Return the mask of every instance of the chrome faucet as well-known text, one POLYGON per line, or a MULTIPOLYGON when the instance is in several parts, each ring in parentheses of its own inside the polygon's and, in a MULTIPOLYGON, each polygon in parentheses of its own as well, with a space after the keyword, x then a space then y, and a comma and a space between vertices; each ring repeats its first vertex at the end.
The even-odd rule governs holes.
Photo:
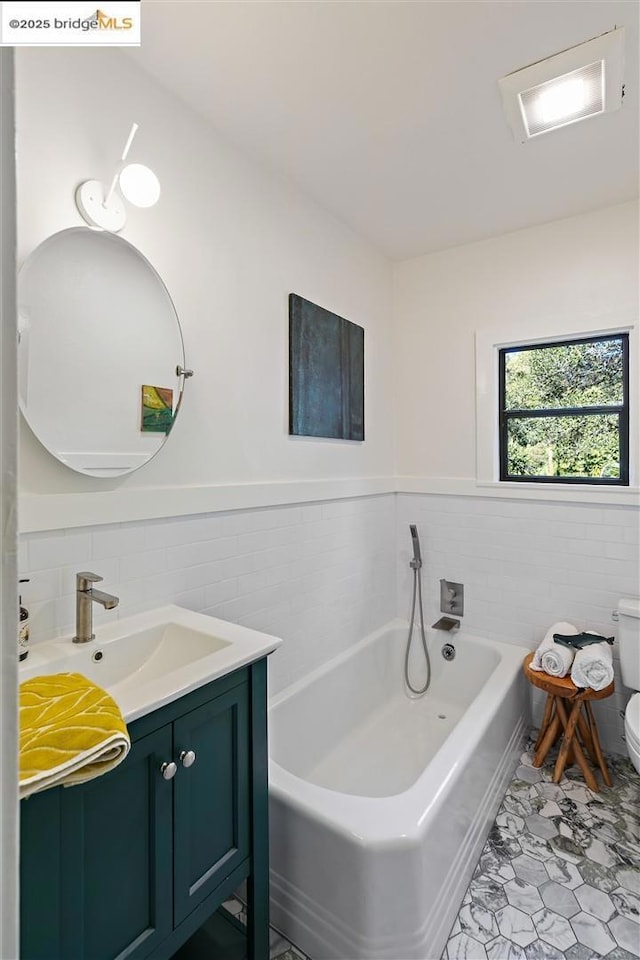
POLYGON ((89 572, 79 572, 76 576, 76 634, 73 638, 73 643, 85 643, 95 638, 92 625, 93 611, 93 602, 99 603, 106 609, 114 609, 118 604, 120 598, 93 588, 92 584, 103 580, 102 576, 89 572))

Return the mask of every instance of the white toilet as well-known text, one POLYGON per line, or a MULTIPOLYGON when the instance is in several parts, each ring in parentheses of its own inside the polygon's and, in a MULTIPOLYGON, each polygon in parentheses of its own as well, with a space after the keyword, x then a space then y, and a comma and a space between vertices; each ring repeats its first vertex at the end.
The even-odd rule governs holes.
MULTIPOLYGON (((640 600, 622 598, 618 603, 619 621, 619 644, 622 678, 625 685, 635 691, 640 690, 640 600)), ((632 763, 638 772, 640 772, 640 692, 635 692, 627 704, 625 715, 625 734, 628 752, 632 763)))

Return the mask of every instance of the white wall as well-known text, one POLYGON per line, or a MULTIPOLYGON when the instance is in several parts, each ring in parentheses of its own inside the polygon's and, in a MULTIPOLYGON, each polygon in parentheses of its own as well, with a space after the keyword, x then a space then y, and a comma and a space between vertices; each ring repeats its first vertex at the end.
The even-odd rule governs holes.
POLYGON ((396 427, 396 465, 399 476, 442 478, 475 478, 475 331, 501 327, 511 328, 514 338, 529 333, 539 324, 553 324, 561 334, 564 322, 578 318, 610 326, 630 318, 638 322, 639 288, 638 203, 632 202, 395 264, 394 288, 396 427))
MULTIPOLYGON (((546 500, 549 490, 499 490, 476 487, 476 431, 475 334, 498 328, 510 330, 515 340, 543 327, 560 335, 567 324, 613 325, 638 321, 639 269, 638 204, 632 202, 395 264, 394 289, 396 428, 396 463, 399 490, 468 493, 456 496, 399 494, 397 524, 398 614, 406 616, 410 599, 408 522, 417 522, 422 537, 428 622, 439 617, 439 578, 463 582, 466 589, 465 626, 474 633, 533 648, 554 621, 565 619, 610 635, 616 631, 610 616, 620 596, 638 594, 639 515, 637 507, 613 504, 637 502, 637 496, 590 490, 553 492, 558 501, 546 500)), ((604 742, 609 750, 624 752, 620 711, 629 696, 619 681, 617 694, 598 707, 604 742)))
MULTIPOLYGON (((410 598, 408 523, 417 523, 422 537, 428 622, 439 618, 439 578, 465 583, 465 625, 471 632, 534 648, 553 621, 570 620, 583 629, 596 629, 608 636, 616 631, 611 616, 620 596, 639 594, 638 534, 640 522, 637 506, 618 506, 624 495, 615 492, 488 489, 476 486, 476 332, 507 328, 515 340, 543 327, 562 334, 565 324, 611 325, 638 321, 639 267, 638 204, 633 202, 395 264, 394 273, 396 468, 399 479, 397 531, 398 581, 398 614, 406 617, 410 598), (420 495, 420 490, 466 493, 470 496, 420 495)), ((619 712, 629 695, 620 682, 615 696, 597 706, 603 742, 608 750, 625 753, 619 712)))
MULTIPOLYGON (((91 566, 105 576, 105 588, 122 596, 118 616, 168 600, 277 633, 288 640, 271 664, 274 690, 302 675, 408 607, 406 522, 419 521, 425 548, 428 619, 436 619, 438 577, 462 580, 468 586, 466 623, 478 633, 532 646, 550 621, 567 617, 604 630, 616 597, 637 585, 637 510, 556 503, 533 504, 477 497, 382 496, 288 506, 269 481, 308 481, 309 499, 324 499, 312 481, 338 480, 330 496, 345 497, 339 478, 389 478, 394 474, 392 420, 397 424, 396 472, 400 477, 459 478, 472 484, 475 473, 474 331, 512 324, 514 333, 537 322, 583 317, 613 322, 638 314, 637 204, 627 204, 395 265, 395 313, 392 324, 390 264, 329 215, 222 144, 208 126, 114 50, 19 50, 18 83, 19 241, 23 257, 49 234, 79 222, 72 198, 78 180, 95 176, 107 179, 131 119, 142 124, 133 159, 153 164, 164 187, 160 205, 148 211, 132 211, 124 236, 143 251, 165 279, 183 321, 188 363, 197 371, 167 448, 141 472, 115 482, 75 476, 54 462, 23 429, 21 490, 47 501, 48 523, 39 528, 37 508, 22 542, 21 568, 34 577, 25 596, 32 608, 34 641, 72 628, 74 571, 91 566), (366 327, 367 439, 363 445, 287 437, 287 294, 294 290, 366 327), (261 509, 212 514, 196 485, 263 484, 261 509), (144 508, 164 486, 174 488, 169 509, 144 508), (52 525, 58 499, 65 521, 52 525)), ((608 746, 621 748, 611 714, 608 746)), ((396 489, 392 479, 380 491, 396 489)))
POLYGON ((330 478, 392 475, 391 268, 386 260, 342 224, 298 192, 252 164, 217 137, 211 126, 137 68, 130 57, 109 49, 20 49, 17 53, 18 236, 20 262, 49 234, 82 223, 74 204, 74 189, 83 179, 100 178, 108 183, 133 119, 142 124, 129 159, 151 164, 161 180, 162 196, 156 207, 147 210, 129 209, 129 222, 122 234, 145 254, 162 276, 174 300, 183 326, 187 361, 196 371, 169 443, 143 471, 115 481, 76 476, 47 454, 24 426, 22 430, 21 492, 70 494, 75 491, 136 490, 140 488, 330 478), (366 381, 366 441, 361 444, 288 438, 288 295, 292 290, 365 327, 366 381))

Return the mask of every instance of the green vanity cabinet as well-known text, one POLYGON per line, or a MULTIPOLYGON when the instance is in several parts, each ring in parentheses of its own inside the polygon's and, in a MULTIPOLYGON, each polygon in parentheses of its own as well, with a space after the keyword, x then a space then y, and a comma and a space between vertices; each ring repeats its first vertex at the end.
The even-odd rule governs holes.
POLYGON ((178 758, 183 752, 194 751, 197 761, 175 778, 174 808, 174 923, 181 923, 217 886, 224 877, 233 872, 248 856, 249 833, 248 750, 242 746, 247 744, 248 697, 246 683, 192 711, 174 722, 174 747, 178 758))
POLYGON ((21 956, 50 960, 54 958, 117 957, 130 948, 132 957, 144 957, 171 932, 172 889, 167 880, 172 868, 172 807, 170 786, 156 773, 162 757, 171 756, 171 728, 166 726, 135 741, 126 760, 110 774, 82 786, 49 790, 24 801, 21 806, 22 823, 21 956))
POLYGON ((266 659, 261 660, 215 681, 129 724, 132 748, 124 762, 113 771, 82 786, 50 789, 21 803, 21 960, 168 960, 185 944, 188 957, 198 957, 198 942, 206 942, 206 960, 225 957, 201 933, 216 910, 243 880, 248 880, 248 926, 244 953, 252 960, 268 960, 268 864, 266 698, 266 659))

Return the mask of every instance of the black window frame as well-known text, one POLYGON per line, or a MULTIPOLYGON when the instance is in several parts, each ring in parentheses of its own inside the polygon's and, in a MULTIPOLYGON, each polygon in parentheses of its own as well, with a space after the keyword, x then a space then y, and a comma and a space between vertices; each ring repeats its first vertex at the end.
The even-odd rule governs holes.
POLYGON ((499 348, 499 481, 535 483, 562 483, 605 486, 629 486, 629 335, 627 331, 614 334, 581 337, 499 348), (506 356, 511 353, 588 343, 602 343, 613 340, 621 341, 623 366, 623 400, 621 405, 613 405, 511 410, 506 408, 506 356), (544 417, 585 416, 598 414, 618 415, 620 464, 620 477, 552 477, 533 475, 517 476, 508 474, 508 425, 510 419, 527 419, 544 417))

